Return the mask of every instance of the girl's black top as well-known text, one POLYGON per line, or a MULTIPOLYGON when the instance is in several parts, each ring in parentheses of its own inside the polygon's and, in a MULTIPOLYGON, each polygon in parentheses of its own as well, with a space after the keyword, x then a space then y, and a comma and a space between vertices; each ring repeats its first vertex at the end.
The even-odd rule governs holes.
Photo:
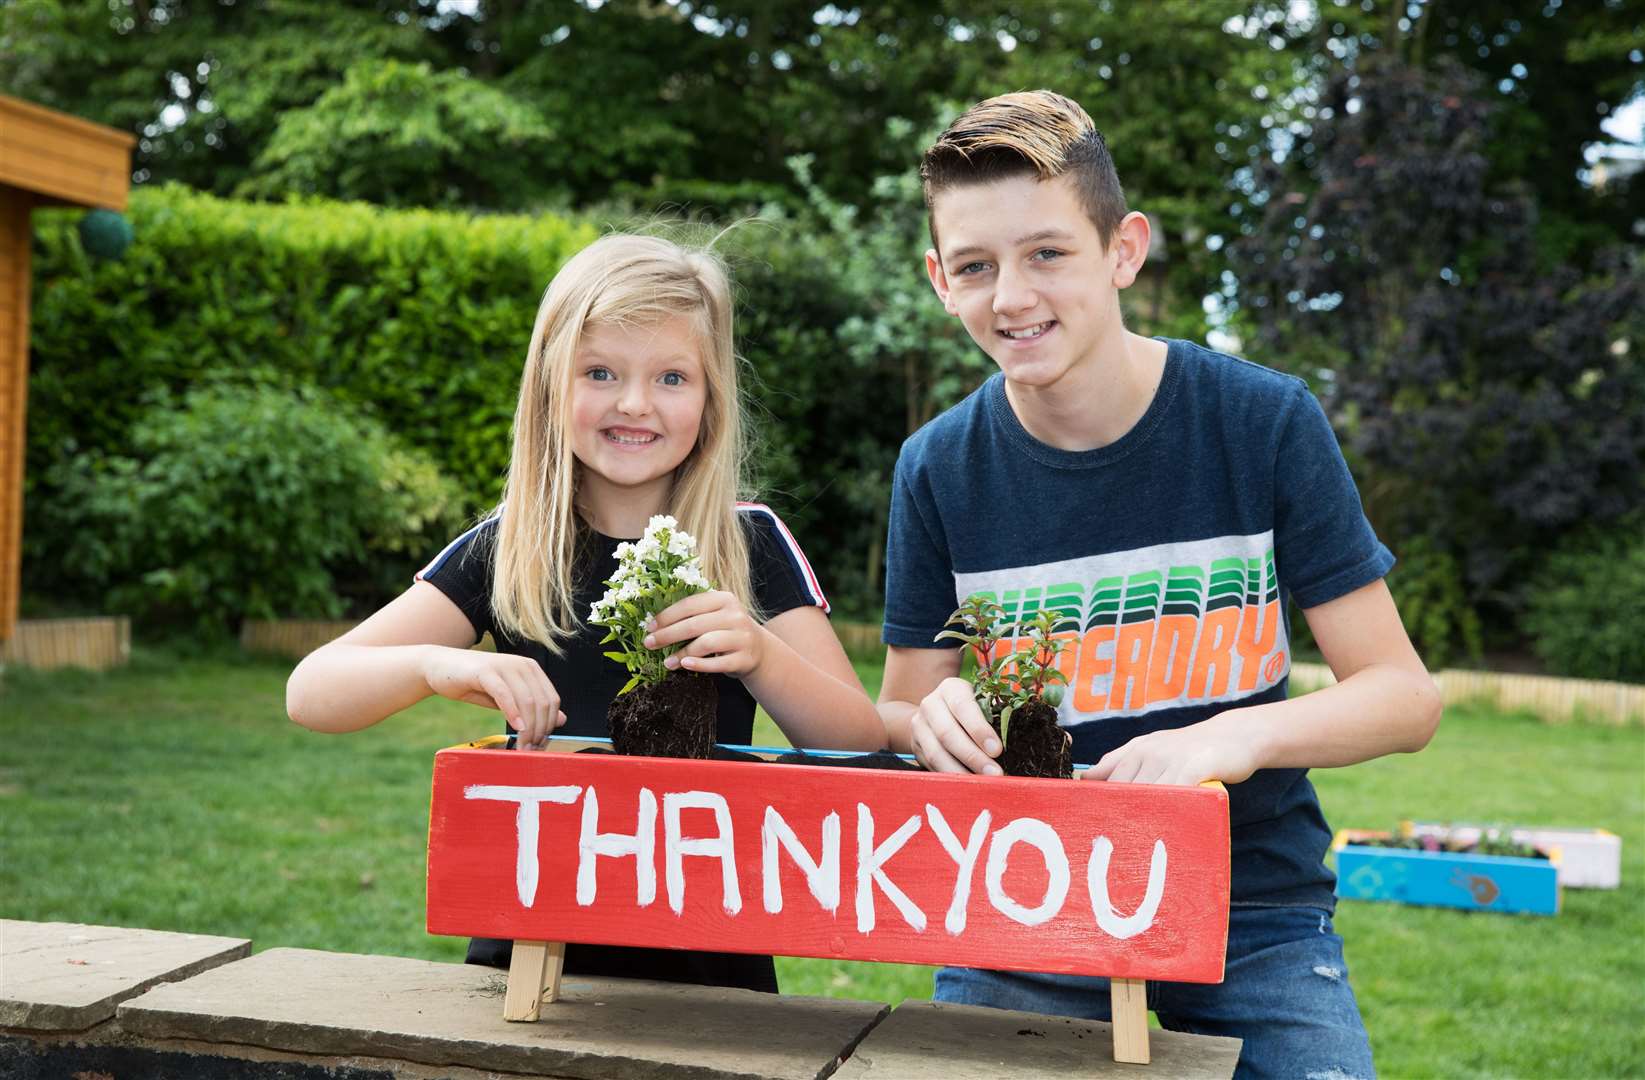
MULTIPOLYGON (((519 639, 496 626, 490 602, 497 523, 493 516, 456 538, 417 575, 449 597, 472 623, 476 640, 489 631, 499 652, 530 657, 538 662, 560 695, 567 722, 556 734, 607 738, 606 708, 629 677, 625 667, 603 656, 605 628, 588 624, 554 656, 540 642, 519 639)), ((630 977, 777 992, 772 958, 760 955, 572 944, 567 947, 565 971, 573 974, 630 977)), ((760 504, 739 504, 739 516, 749 544, 751 586, 760 617, 767 619, 801 606, 829 607, 804 554, 775 513, 760 504)), ((621 540, 586 529, 579 534, 574 580, 576 610, 583 621, 617 567, 615 551, 621 540)), ((739 679, 714 675, 719 695, 717 742, 743 745, 751 741, 756 702, 739 679)), ((507 968, 511 942, 474 938, 469 947, 468 962, 507 968)))

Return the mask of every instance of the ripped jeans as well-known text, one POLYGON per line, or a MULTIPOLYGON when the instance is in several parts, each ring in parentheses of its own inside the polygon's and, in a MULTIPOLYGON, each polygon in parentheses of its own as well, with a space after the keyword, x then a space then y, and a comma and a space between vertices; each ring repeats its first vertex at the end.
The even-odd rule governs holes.
MULTIPOLYGON (((1332 928, 1329 912, 1313 907, 1231 907, 1225 982, 1212 985, 1164 982, 1147 983, 1147 1002, 1166 1030, 1234 1037, 1244 1040, 1235 1079, 1348 1080, 1375 1076, 1368 1040, 1348 978, 1341 939, 1332 928)), ((933 1000, 1108 1021, 1111 1013, 1107 978, 943 968, 937 972, 933 1000)))

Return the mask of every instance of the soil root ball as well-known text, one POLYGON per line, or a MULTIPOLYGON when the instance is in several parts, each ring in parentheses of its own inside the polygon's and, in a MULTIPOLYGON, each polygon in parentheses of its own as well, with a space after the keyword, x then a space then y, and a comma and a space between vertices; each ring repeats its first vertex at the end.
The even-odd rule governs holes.
POLYGON ((660 683, 639 686, 613 700, 606 713, 614 751, 623 755, 707 759, 713 751, 717 726, 718 690, 711 676, 693 674, 675 670, 660 683))

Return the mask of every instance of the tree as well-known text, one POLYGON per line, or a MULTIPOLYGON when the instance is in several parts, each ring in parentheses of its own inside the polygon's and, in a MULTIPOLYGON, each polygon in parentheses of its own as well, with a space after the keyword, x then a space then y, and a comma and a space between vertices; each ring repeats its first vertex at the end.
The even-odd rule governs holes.
POLYGON ((1263 163, 1253 200, 1263 214, 1233 248, 1240 303, 1267 354, 1285 356, 1323 392, 1360 474, 1368 515, 1390 542, 1422 536, 1464 574, 1466 603, 1491 616, 1512 615, 1520 605, 1526 579, 1554 539, 1578 523, 1614 521, 1642 500, 1641 466, 1645 464, 1645 372, 1634 357, 1645 307, 1645 278, 1635 254, 1617 248, 1596 254, 1590 277, 1568 266, 1545 270, 1537 261, 1537 199, 1527 186, 1494 180, 1490 159, 1493 104, 1481 94, 1480 77, 1446 61, 1427 73, 1384 58, 1332 80, 1307 152, 1263 163))
POLYGON ((343 79, 344 73, 362 58, 429 60, 436 57, 418 26, 385 15, 373 4, 308 0, 258 0, 234 5, 198 0, 21 0, 0 8, 0 85, 25 98, 130 132, 139 138, 134 164, 137 182, 179 181, 202 190, 228 195, 253 172, 253 164, 287 111, 308 106, 343 79))
POLYGON ((458 71, 435 72, 425 63, 412 65, 393 60, 364 60, 348 68, 341 83, 325 91, 311 106, 286 112, 253 164, 252 175, 238 185, 236 194, 277 199, 290 194, 318 194, 391 206, 436 206, 466 202, 510 210, 563 188, 570 164, 542 115, 495 88, 458 71))
POLYGON ((273 192, 283 185, 350 198, 371 182, 352 162, 369 149, 402 158, 394 169, 415 191, 441 205, 518 206, 566 192, 579 205, 624 193, 654 202, 682 195, 716 210, 791 191, 787 156, 822 147, 818 176, 835 194, 857 200, 890 160, 877 138, 889 115, 930 116, 939 98, 956 93, 953 51, 963 49, 939 0, 835 11, 808 0, 723 0, 717 3, 655 0, 490 0, 461 10, 425 0, 241 0, 21 0, 0 7, 0 83, 18 95, 136 133, 138 181, 178 180, 212 193, 273 192), (467 169, 454 171, 449 155, 437 152, 425 159, 426 176, 408 177, 405 143, 429 138, 428 119, 459 125, 470 111, 491 119, 439 138, 460 148, 467 169), (326 146, 326 134, 348 128, 370 133, 359 149, 326 146), (523 139, 534 174, 520 176, 523 139), (423 136, 395 137, 397 125, 421 129, 423 136), (503 200, 487 178, 509 179, 503 200), (505 136, 487 150, 485 131, 505 136))
POLYGON ((1586 267, 1590 255, 1612 244, 1645 215, 1645 183, 1638 182, 1597 190, 1582 178, 1584 155, 1588 147, 1612 141, 1600 125, 1614 110, 1645 89, 1645 7, 1625 0, 1526 3, 1519 0, 1382 0, 1377 15, 1391 25, 1386 34, 1393 52, 1412 65, 1428 67, 1449 59, 1479 73, 1482 91, 1494 101, 1486 150, 1492 182, 1516 180, 1529 184, 1538 204, 1537 257, 1546 268, 1570 261, 1586 267))

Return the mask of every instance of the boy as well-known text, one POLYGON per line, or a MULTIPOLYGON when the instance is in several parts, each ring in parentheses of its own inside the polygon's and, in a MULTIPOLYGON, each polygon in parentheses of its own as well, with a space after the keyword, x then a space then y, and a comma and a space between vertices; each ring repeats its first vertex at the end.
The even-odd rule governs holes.
MULTIPOLYGON (((1371 1075, 1371 1054, 1331 922, 1334 878, 1322 862, 1331 837, 1305 772, 1423 748, 1439 723, 1440 696, 1404 631, 1383 579, 1394 559, 1373 534, 1322 408, 1300 380, 1184 342, 1147 339, 1125 330, 1117 294, 1135 280, 1149 245, 1148 219, 1128 209, 1103 138, 1077 103, 1040 90, 991 98, 963 114, 927 152, 921 166, 933 245, 925 261, 935 292, 1002 372, 906 441, 896 469, 887 549, 886 666, 880 707, 895 749, 914 752, 929 769, 997 774, 1000 745, 959 676, 961 653, 932 640, 963 597, 991 594, 1014 623, 1047 606, 1062 614, 1070 679, 1059 722, 1073 734, 1075 762, 1097 762, 1086 780, 1192 785, 1213 778, 1228 784, 1232 837, 1231 913, 1225 983, 1214 986, 1149 983, 1149 1004, 1167 1028, 1244 1038, 1239 1075, 1371 1075), (1338 685, 1289 701, 1287 596, 1296 598, 1338 685)), ((1107 979, 946 969, 936 976, 937 1000, 1108 1019, 1107 979)))

